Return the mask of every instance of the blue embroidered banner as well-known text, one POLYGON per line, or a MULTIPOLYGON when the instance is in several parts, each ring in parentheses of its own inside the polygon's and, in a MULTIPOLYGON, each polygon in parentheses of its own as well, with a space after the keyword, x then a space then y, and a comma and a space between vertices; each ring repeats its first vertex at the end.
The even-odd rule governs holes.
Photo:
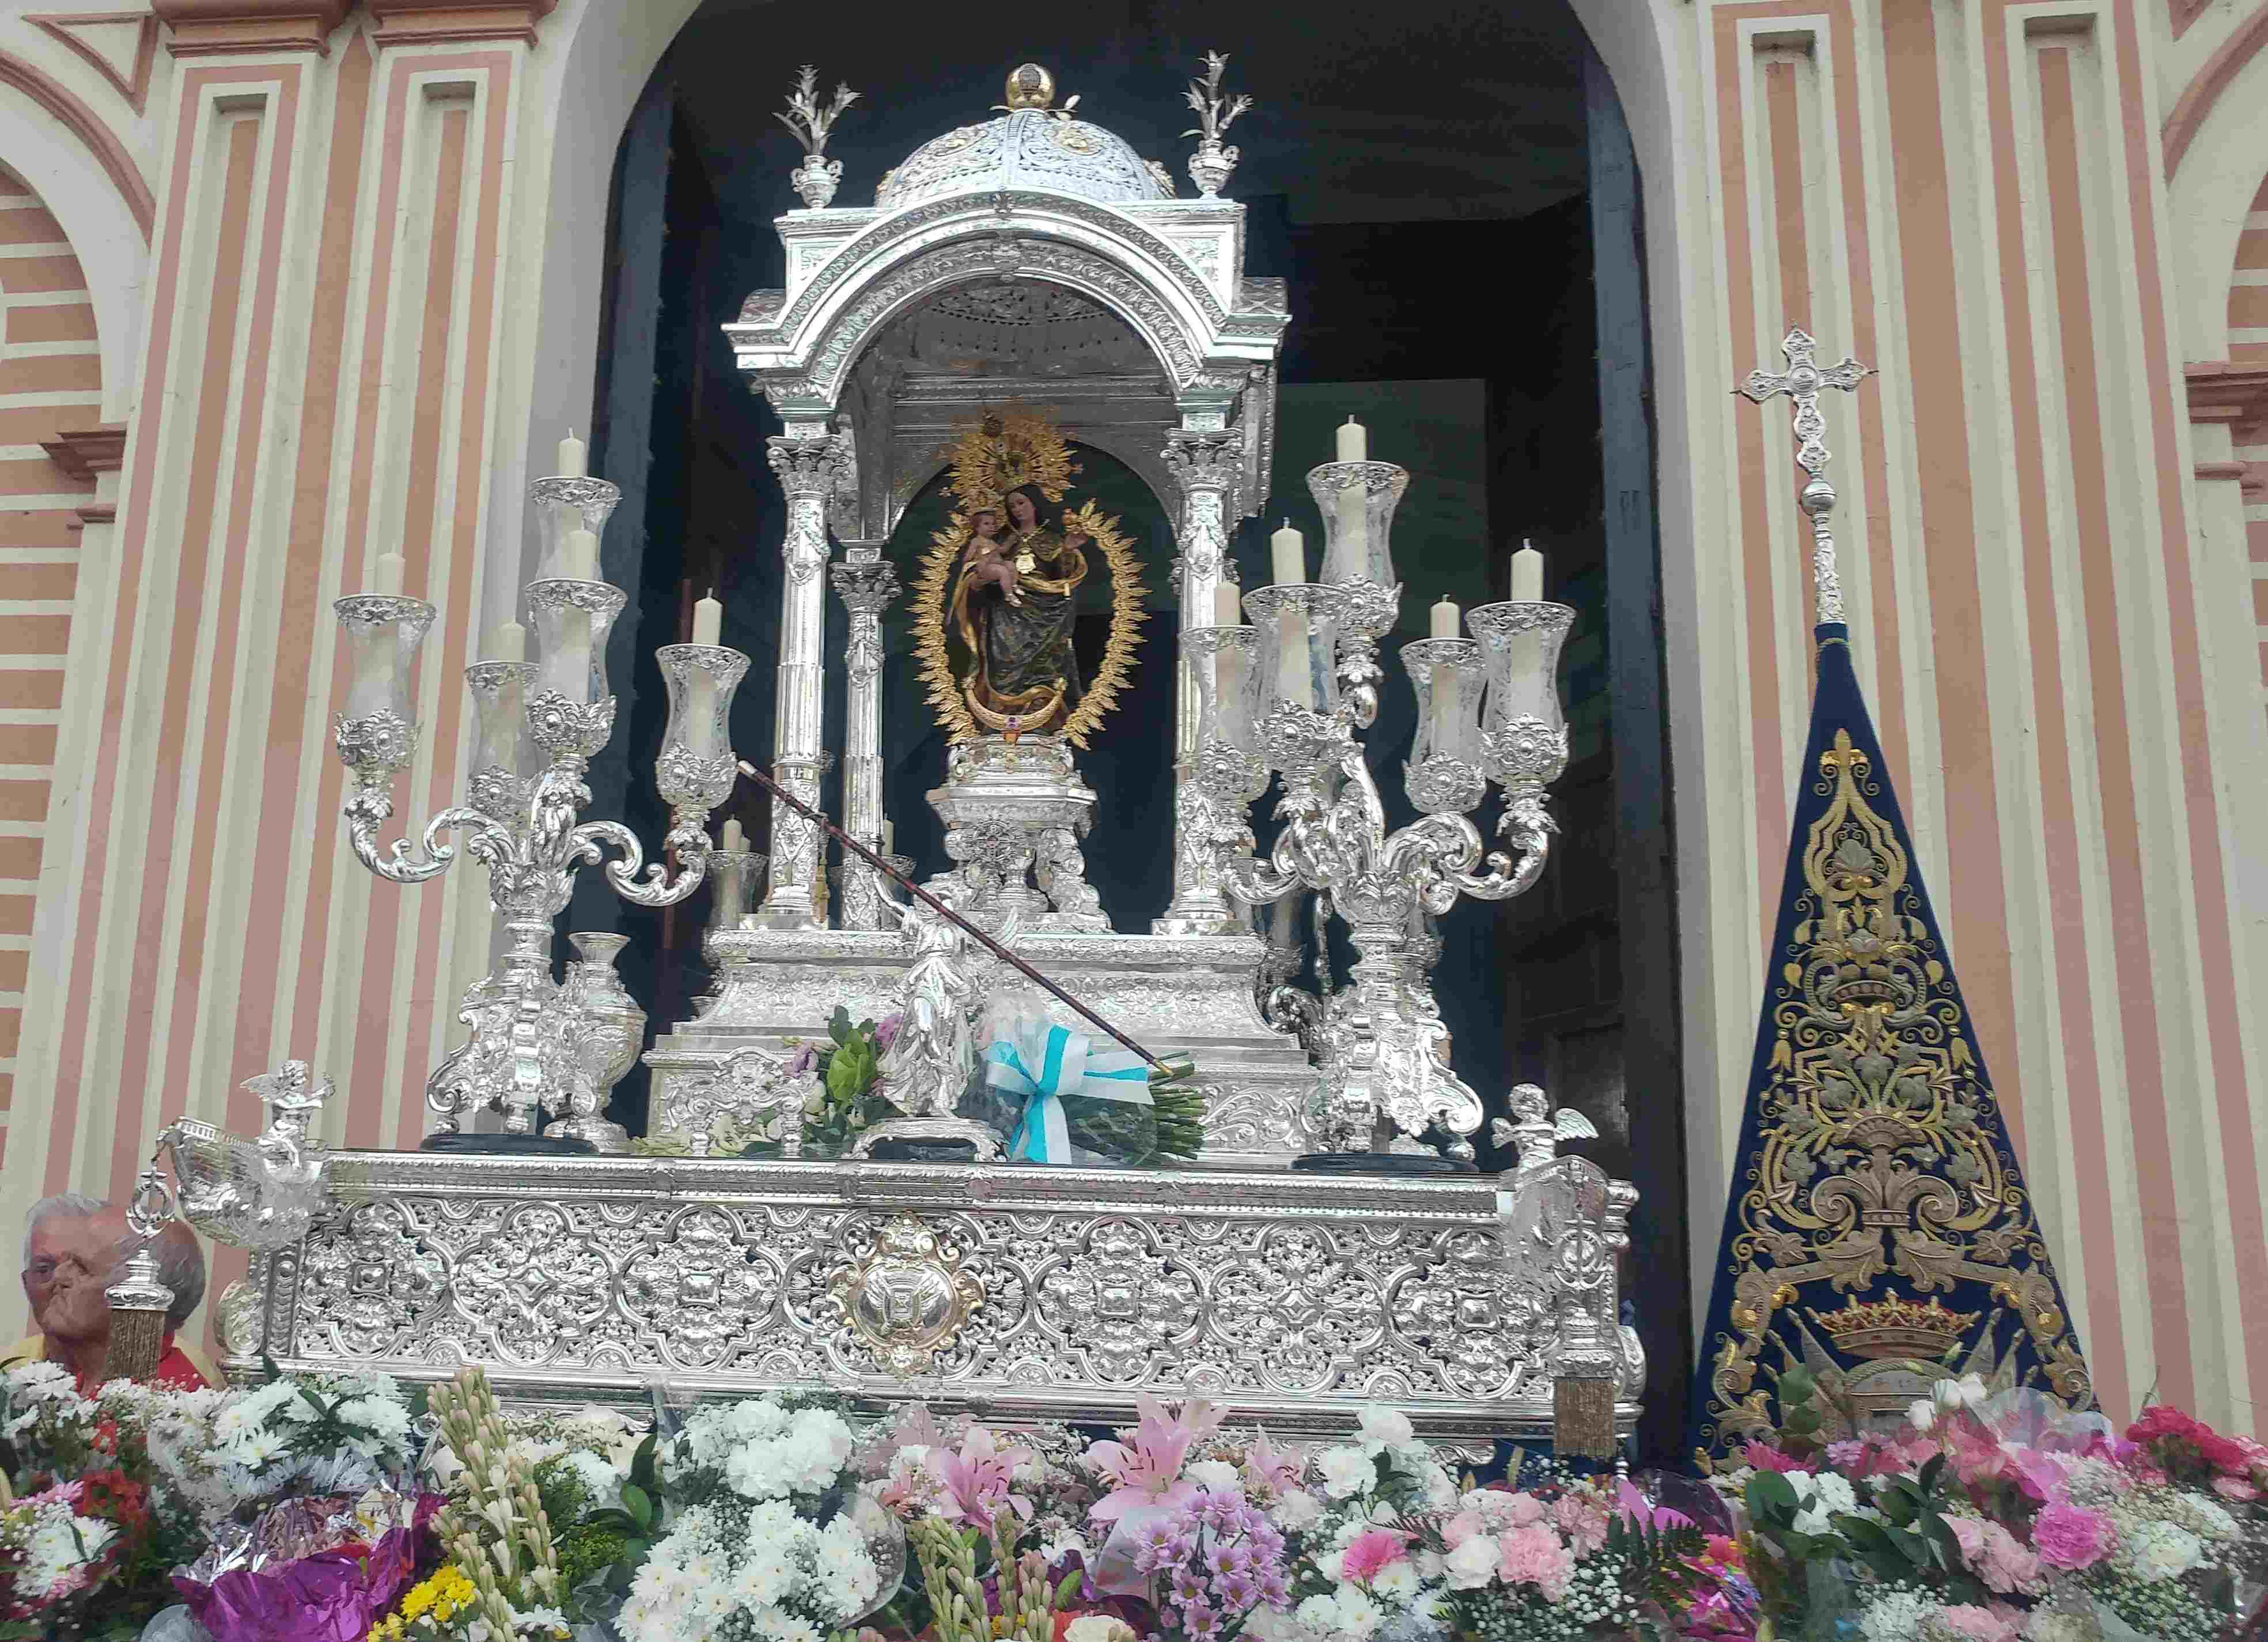
POLYGON ((1893 1423, 1937 1373, 1980 1373, 1991 1386, 2034 1385, 2076 1408, 2092 1405, 2091 1385, 2046 1246, 2007 1134, 1852 665, 1847 627, 1817 628, 1818 679, 1739 1141, 1694 1398, 1694 1447, 1700 1456, 1722 1456, 1778 1424, 1772 1387, 1781 1368, 1799 1362, 1847 1394, 1863 1425, 1893 1423))

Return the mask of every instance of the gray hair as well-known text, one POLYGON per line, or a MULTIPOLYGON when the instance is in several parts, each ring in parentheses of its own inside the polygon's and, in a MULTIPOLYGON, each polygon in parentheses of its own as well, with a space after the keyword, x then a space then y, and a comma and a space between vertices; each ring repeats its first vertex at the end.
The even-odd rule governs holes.
POLYGON ((167 1329, 180 1330, 202 1301, 207 1286, 206 1265, 202 1249, 195 1237, 161 1238, 153 1242, 151 1250, 158 1265, 158 1279, 174 1296, 166 1314, 167 1329))
POLYGON ((85 1219, 100 1213, 111 1205, 77 1191, 42 1197, 33 1204, 26 1216, 21 1270, 28 1270, 31 1263, 33 1241, 38 1227, 48 1220, 59 1218, 85 1219))
MULTIPOLYGON (((167 1313, 167 1329, 178 1330, 202 1301, 208 1283, 203 1254, 195 1239, 161 1239, 151 1245, 159 1280, 174 1296, 167 1313)), ((52 1219, 86 1219, 109 1210, 113 1204, 81 1193, 70 1192, 40 1198, 26 1214, 23 1247, 23 1269, 29 1270, 33 1239, 39 1226, 52 1219)))

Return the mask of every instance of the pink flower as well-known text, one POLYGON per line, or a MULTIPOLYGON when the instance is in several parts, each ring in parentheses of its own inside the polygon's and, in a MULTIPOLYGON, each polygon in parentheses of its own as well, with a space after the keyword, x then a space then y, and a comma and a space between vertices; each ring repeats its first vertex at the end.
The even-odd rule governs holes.
POLYGON ((1366 1586, 1386 1569, 1407 1557, 1407 1536, 1394 1529, 1373 1527, 1360 1533, 1345 1547, 1341 1558, 1341 1578, 1366 1586))
POLYGON ((1019 1519, 1029 1519, 1032 1510, 1031 1501, 1011 1492, 1013 1470, 1035 1460, 1032 1450, 1020 1447, 997 1448, 992 1433, 983 1426, 972 1426, 959 1454, 945 1448, 932 1449, 929 1458, 954 1506, 953 1520, 962 1527, 990 1528, 1002 1508, 1011 1509, 1019 1519))
POLYGON ((2257 1499, 2259 1496, 2260 1490, 2251 1483, 2235 1476, 2224 1476, 2214 1478, 2211 1485, 2213 1491, 2225 1498, 2237 1502, 2246 1502, 2257 1499))
POLYGON ((1939 1610, 1938 1618, 1957 1635, 1978 1642, 2018 1642, 2021 1632, 2014 1621, 1987 1608, 1966 1604, 1948 1606, 1939 1610))
POLYGON ((1759 1440, 1750 1440, 1742 1454, 1742 1462, 1755 1469, 1786 1472, 1807 1469, 1805 1465, 1772 1447, 1759 1440))
POLYGON ((1564 1595, 1574 1568, 1574 1560, 1554 1532, 1540 1525, 1518 1528, 1503 1535, 1500 1547, 1499 1577, 1507 1584, 1532 1583, 1549 1601, 1558 1602, 1564 1595))
POLYGON ((1202 1398, 1189 1400, 1177 1414, 1169 1417, 1157 1399, 1145 1395, 1138 1399, 1138 1425, 1118 1432, 1121 1440, 1096 1442, 1086 1455, 1115 1491, 1094 1506, 1090 1514, 1097 1521, 1114 1521, 1138 1505, 1180 1506, 1197 1493, 1196 1484, 1181 1480, 1181 1470, 1193 1443, 1218 1429, 1222 1414, 1202 1398))
POLYGON ((1257 1488, 1278 1494, 1299 1486, 1306 1473, 1307 1450, 1295 1445, 1278 1450, 1274 1447, 1266 1431, 1261 1428, 1247 1457, 1244 1467, 1248 1481, 1257 1488))
POLYGON ((2033 1524, 2033 1547, 2040 1561, 2050 1567, 2075 1572, 2089 1568, 2107 1555, 2115 1541, 2115 1530, 2109 1521, 2096 1513, 2066 1504, 2051 1504, 2042 1511, 2033 1524))
POLYGON ((1441 1530, 1445 1544, 1453 1549, 1488 1531, 1479 1513, 1468 1509, 1459 1512, 1446 1521, 1441 1530))
POLYGON ((2003 1595, 2029 1591, 2039 1580, 2039 1558, 1999 1522, 1967 1517, 1950 1517, 1946 1520, 1961 1549, 1964 1564, 1992 1590, 2003 1595))
POLYGON ((1542 1522, 1546 1513, 1544 1504, 1534 1495, 1527 1492, 1516 1492, 1510 1495, 1498 1513, 1501 1520, 1516 1528, 1524 1528, 1542 1522))

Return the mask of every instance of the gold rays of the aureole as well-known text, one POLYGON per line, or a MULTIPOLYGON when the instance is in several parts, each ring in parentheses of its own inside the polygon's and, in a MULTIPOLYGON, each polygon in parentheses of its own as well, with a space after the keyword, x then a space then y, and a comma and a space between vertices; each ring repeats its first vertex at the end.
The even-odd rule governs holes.
MULTIPOLYGON (((1148 617, 1140 602, 1147 591, 1140 580, 1143 568, 1115 516, 1105 516, 1092 498, 1061 519, 1065 535, 1082 531, 1101 554, 1110 572, 1112 597, 1111 627, 1101 661, 1083 697, 1059 733, 1074 746, 1085 750, 1091 734, 1116 703, 1131 673, 1140 626, 1148 617)), ((954 573, 969 533, 968 512, 956 512, 933 538, 920 563, 912 604, 914 650, 932 711, 953 742, 976 740, 982 735, 954 673, 945 631, 954 573)), ((1035 479, 1019 479, 1016 483, 1041 483, 1035 479)))
POLYGON ((1079 468, 1059 429, 1044 414, 1011 405, 959 426, 944 450, 950 476, 945 488, 966 512, 1001 504, 1008 492, 1026 484, 1037 488, 1049 503, 1060 503, 1079 468))

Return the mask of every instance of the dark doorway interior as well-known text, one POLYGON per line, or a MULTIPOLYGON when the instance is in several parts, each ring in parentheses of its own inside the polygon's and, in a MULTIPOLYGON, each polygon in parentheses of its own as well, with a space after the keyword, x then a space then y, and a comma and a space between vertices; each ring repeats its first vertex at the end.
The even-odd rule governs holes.
MULTIPOLYGON (((604 550, 608 578, 635 592, 610 656, 623 726, 593 774, 598 814, 624 814, 649 837, 666 828, 640 749, 658 744, 663 708, 652 650, 685 632, 691 601, 713 587, 726 607, 725 639, 753 658, 734 711, 735 746, 760 758, 770 742, 784 505, 765 457, 777 421, 740 384, 719 328, 749 291, 784 281, 773 217, 790 208, 794 145, 770 118, 799 63, 862 90, 828 147, 846 173, 838 203, 864 203, 884 172, 932 135, 984 120, 1016 62, 1041 60, 1089 117, 1177 172, 1187 152, 1182 84, 1207 48, 1231 53, 1230 82, 1259 99, 1232 133, 1243 157, 1226 191, 1248 206, 1247 269, 1290 282, 1274 495, 1233 543, 1245 586, 1267 580, 1265 534, 1285 516, 1322 540, 1304 479, 1348 414, 1371 425, 1373 453, 1413 470, 1394 549, 1404 588, 1402 637, 1422 636, 1432 600, 1505 597, 1509 553, 1528 538, 1550 556, 1547 593, 1580 612, 1562 671, 1575 756, 1553 799, 1562 828, 1554 862, 1534 894, 1499 909, 1462 905, 1444 920, 1440 991, 1462 1073, 1491 1101, 1524 1078, 1592 1116, 1605 1138, 1589 1152, 1643 1191, 1627 1288, 1654 1368, 1644 1448, 1666 1459, 1678 1440, 1690 1335, 1659 619, 1635 178, 1618 106, 1564 0, 1406 0, 1388 10, 1328 5, 1297 19, 1255 1, 1132 0, 1086 9, 1009 0, 983 14, 902 8, 880 29, 824 9, 709 0, 672 46, 634 114, 618 157, 593 467, 626 490, 604 550)), ((658 1024, 683 1018, 704 981, 697 948, 704 899, 659 916, 586 893, 570 913, 575 928, 621 927, 637 938, 621 968, 658 1024)), ((1414 703, 1391 642, 1372 761, 1396 823, 1414 703)), ((928 850, 934 824, 909 804, 924 740, 919 723, 885 728, 913 761, 890 784, 902 849, 928 850)), ((1121 928, 1144 927, 1164 897, 1149 878, 1106 866, 1097 883, 1121 928)), ((1155 600, 1149 646, 1170 656, 1180 613, 1155 600)), ((615 1116, 637 1127, 644 1118, 643 1071, 618 1090, 615 1116)), ((759 841, 769 817, 747 800, 736 814, 759 841)), ((885 713, 921 715, 914 692, 895 690, 885 713)), ((840 746, 840 688, 828 699, 829 744, 840 746)), ((840 650, 843 616, 829 600, 829 647, 840 650)))

